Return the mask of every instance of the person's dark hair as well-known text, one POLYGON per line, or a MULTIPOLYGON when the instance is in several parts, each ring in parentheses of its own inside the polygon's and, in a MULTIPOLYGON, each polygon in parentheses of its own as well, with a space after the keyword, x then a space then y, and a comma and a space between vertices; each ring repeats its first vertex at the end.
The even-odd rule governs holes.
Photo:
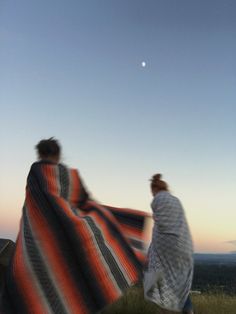
POLYGON ((61 149, 60 145, 58 141, 52 137, 50 138, 41 140, 35 147, 37 151, 39 157, 42 158, 55 157, 59 157, 60 155, 61 149))
POLYGON ((162 175, 160 174, 156 174, 154 175, 153 175, 150 181, 151 181, 151 187, 152 189, 156 189, 160 191, 162 190, 167 191, 168 191, 168 186, 166 182, 162 180, 161 181, 162 175))

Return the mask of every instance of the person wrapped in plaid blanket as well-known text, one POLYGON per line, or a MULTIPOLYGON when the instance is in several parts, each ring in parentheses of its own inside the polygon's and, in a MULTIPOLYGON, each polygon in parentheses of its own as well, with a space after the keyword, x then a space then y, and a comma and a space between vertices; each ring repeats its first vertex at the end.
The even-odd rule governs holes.
POLYGON ((161 307, 168 310, 192 314, 193 310, 189 294, 192 283, 193 273, 193 248, 191 236, 182 205, 178 199, 169 193, 167 183, 161 179, 161 174, 155 174, 151 180, 151 190, 154 197, 151 205, 153 213, 154 224, 151 242, 148 253, 148 265, 144 277, 144 292, 145 298, 157 304, 161 307))

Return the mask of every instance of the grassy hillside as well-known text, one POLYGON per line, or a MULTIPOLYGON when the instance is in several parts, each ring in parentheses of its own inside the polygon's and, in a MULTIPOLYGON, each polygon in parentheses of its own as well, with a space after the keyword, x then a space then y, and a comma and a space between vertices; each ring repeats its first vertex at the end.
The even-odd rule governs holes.
POLYGON ((236 314, 236 296, 230 296, 222 294, 202 294, 204 295, 195 296, 191 297, 196 310, 196 314, 236 314))
MULTIPOLYGON (((136 287, 129 290, 126 295, 119 300, 114 304, 105 309, 101 314, 167 314, 176 313, 163 310, 154 304, 143 300, 143 292, 141 288, 136 288, 136 287)), ((198 314, 236 314, 236 296, 229 296, 222 294, 204 294, 200 295, 193 295, 192 300, 194 305, 195 313, 198 314)))

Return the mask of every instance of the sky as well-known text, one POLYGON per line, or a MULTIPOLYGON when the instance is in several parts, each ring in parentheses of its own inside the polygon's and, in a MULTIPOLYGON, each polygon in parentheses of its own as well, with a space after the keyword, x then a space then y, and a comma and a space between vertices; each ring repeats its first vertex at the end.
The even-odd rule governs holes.
POLYGON ((236 2, 232 0, 98 0, 46 0, 36 1, 26 0, 16 1, 0 0, 0 160, 0 237, 15 239, 18 232, 25 190, 26 179, 30 166, 36 159, 34 147, 39 140, 53 136, 59 140, 63 148, 63 163, 78 169, 87 187, 98 202, 119 207, 127 207, 151 212, 150 203, 152 199, 149 186, 149 178, 155 173, 161 173, 168 184, 171 192, 180 199, 184 207, 193 238, 195 252, 220 253, 236 251, 236 169, 235 165, 236 155, 235 137, 236 133, 236 18, 236 2))

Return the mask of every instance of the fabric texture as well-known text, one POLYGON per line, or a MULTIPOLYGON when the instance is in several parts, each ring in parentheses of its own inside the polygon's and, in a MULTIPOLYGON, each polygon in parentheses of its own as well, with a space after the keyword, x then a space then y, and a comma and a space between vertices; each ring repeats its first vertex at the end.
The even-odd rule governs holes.
POLYGON ((153 229, 152 238, 148 253, 148 266, 144 276, 144 290, 145 298, 153 302, 166 309, 174 311, 182 311, 190 291, 193 277, 193 250, 192 241, 188 225, 185 216, 183 208, 179 200, 166 191, 160 191, 155 196, 151 205, 153 212, 154 225, 153 229))
POLYGON ((14 253, 15 248, 15 244, 12 240, 6 239, 0 239, 0 299, 4 288, 4 279, 6 270, 9 263, 14 253))
POLYGON ((6 267, 8 265, 11 258, 14 252, 15 248, 15 244, 12 240, 8 239, 0 239, 0 265, 6 267))
POLYGON ((142 265, 145 258, 142 249, 143 230, 146 214, 142 212, 103 206, 89 199, 89 195, 82 182, 77 170, 47 162, 36 162, 32 166, 27 179, 26 196, 17 240, 15 253, 8 271, 2 306, 1 314, 12 313, 28 314, 71 313, 82 314, 97 313, 107 305, 117 300, 128 287, 138 282, 142 273, 142 265))

